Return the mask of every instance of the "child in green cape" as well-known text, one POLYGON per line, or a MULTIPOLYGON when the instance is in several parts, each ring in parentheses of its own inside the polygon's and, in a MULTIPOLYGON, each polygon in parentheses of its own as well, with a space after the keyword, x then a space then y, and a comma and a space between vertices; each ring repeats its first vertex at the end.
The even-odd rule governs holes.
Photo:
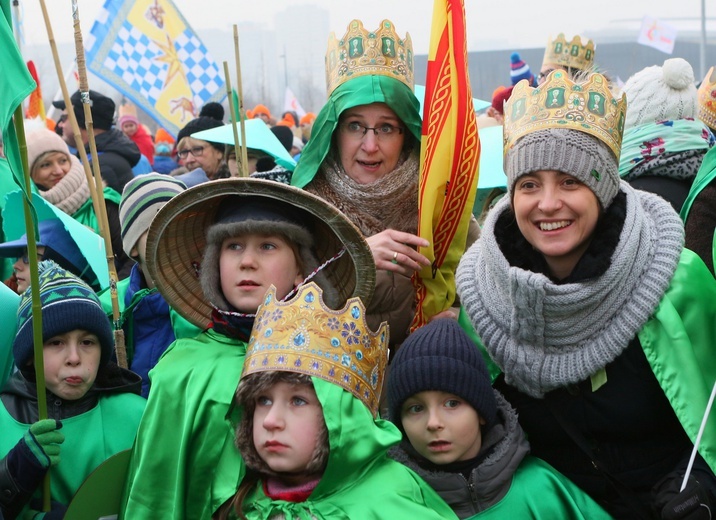
POLYGON ((338 312, 323 304, 322 291, 314 284, 306 284, 287 302, 277 300, 275 288, 269 291, 257 315, 236 397, 242 417, 237 430, 237 443, 249 471, 232 502, 221 513, 220 518, 265 519, 281 518, 350 519, 382 518, 437 519, 456 518, 446 503, 410 469, 386 457, 387 450, 400 440, 400 433, 390 422, 378 418, 378 404, 387 362, 388 328, 386 322, 374 333, 367 325, 365 307, 359 299, 352 299, 338 312))

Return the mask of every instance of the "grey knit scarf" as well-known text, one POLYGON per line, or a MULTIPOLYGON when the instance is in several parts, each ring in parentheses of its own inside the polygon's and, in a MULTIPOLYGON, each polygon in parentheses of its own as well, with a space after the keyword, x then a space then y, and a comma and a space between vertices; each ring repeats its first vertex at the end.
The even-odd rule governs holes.
POLYGON ((488 352, 504 373, 507 383, 538 399, 551 390, 585 380, 612 361, 623 351, 653 313, 669 285, 678 263, 684 240, 683 224, 667 202, 655 195, 635 190, 622 181, 619 188, 626 193, 627 206, 624 225, 607 271, 601 276, 578 283, 556 284, 544 275, 511 266, 502 253, 495 237, 495 224, 500 214, 509 209, 510 198, 502 199, 489 214, 480 238, 464 255, 457 269, 456 283, 461 302, 488 352))

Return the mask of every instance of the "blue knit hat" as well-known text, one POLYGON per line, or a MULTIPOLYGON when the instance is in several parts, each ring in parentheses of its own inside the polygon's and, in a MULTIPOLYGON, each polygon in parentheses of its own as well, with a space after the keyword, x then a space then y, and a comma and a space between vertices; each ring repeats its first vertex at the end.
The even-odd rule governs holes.
POLYGON ((510 74, 512 85, 516 85, 520 80, 525 79, 533 86, 534 80, 534 76, 531 72, 530 68, 520 57, 519 53, 513 52, 510 57, 511 61, 511 67, 510 74))
POLYGON ((401 408, 406 400, 417 393, 425 391, 440 391, 453 394, 467 401, 486 422, 488 429, 496 417, 497 405, 488 370, 480 352, 476 346, 455 320, 445 318, 435 320, 418 329, 407 338, 391 362, 388 378, 387 388, 389 419, 401 429, 401 408))
MULTIPOLYGON (((113 338, 110 321, 103 310, 95 293, 86 283, 51 261, 44 261, 39 264, 39 292, 42 309, 42 334, 43 342, 57 335, 81 328, 98 336, 101 347, 100 367, 104 366, 110 359, 113 347, 113 338)), ((13 355, 17 366, 22 369, 33 357, 32 289, 28 288, 21 296, 17 316, 17 333, 13 342, 13 355)))

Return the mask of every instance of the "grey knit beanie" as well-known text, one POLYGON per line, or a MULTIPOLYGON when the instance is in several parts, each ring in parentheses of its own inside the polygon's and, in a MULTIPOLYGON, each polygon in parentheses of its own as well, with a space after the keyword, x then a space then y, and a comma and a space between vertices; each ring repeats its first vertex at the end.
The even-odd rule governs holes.
POLYGON ((168 175, 156 173, 150 173, 135 177, 125 185, 119 207, 119 215, 123 250, 130 258, 132 250, 143 233, 147 231, 154 217, 158 212, 172 197, 186 189, 186 185, 179 180, 168 175))
POLYGON ((622 90, 626 95, 628 106, 625 124, 625 129, 645 124, 666 120, 671 120, 687 118, 696 118, 698 110, 698 99, 694 73, 691 65, 685 60, 681 58, 666 59, 663 66, 650 66, 638 72, 628 79, 622 90))
POLYGON ((594 192, 604 209, 609 206, 619 190, 619 180, 618 161, 607 145, 595 137, 577 130, 550 128, 526 134, 505 155, 505 169, 508 179, 508 188, 511 194, 518 177, 540 170, 556 170, 573 176, 585 184, 594 192))
POLYGON ((466 400, 486 422, 487 429, 496 418, 497 406, 489 374, 481 353, 476 346, 455 320, 445 318, 435 320, 418 329, 407 338, 391 362, 387 386, 389 419, 402 430, 401 409, 406 400, 417 393, 425 391, 440 391, 453 394, 466 400))

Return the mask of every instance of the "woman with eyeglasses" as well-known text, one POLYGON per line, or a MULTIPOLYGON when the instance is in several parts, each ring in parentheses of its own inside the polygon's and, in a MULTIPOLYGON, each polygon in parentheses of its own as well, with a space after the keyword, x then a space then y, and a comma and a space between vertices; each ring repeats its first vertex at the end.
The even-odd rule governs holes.
MULTIPOLYGON (((319 196, 336 206, 361 230, 371 248, 378 273, 375 293, 368 312, 372 327, 384 320, 389 320, 391 349, 398 347, 407 335, 415 310, 415 295, 410 276, 431 262, 416 249, 429 243, 418 235, 418 192, 421 126, 419 103, 414 94, 412 51, 410 38, 400 39, 390 21, 384 20, 376 31, 368 32, 358 19, 349 23, 347 34, 339 41, 331 34, 326 61, 329 99, 313 123, 311 136, 293 174, 291 183, 319 196)), ((473 222, 472 243, 478 232, 477 223, 473 222)))
POLYGON ((231 175, 226 162, 224 154, 225 145, 221 143, 211 142, 194 138, 192 134, 224 125, 222 121, 210 116, 201 116, 191 121, 180 130, 177 136, 177 155, 179 163, 186 168, 188 173, 178 176, 189 186, 210 180, 229 178, 231 175))

